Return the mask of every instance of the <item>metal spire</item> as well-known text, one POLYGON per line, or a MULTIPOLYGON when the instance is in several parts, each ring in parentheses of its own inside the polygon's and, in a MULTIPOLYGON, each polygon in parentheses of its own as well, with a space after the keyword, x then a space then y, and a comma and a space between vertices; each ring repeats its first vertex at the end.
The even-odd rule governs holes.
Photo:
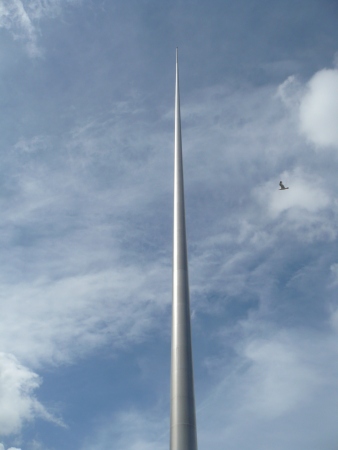
POLYGON ((197 443, 195 409, 191 332, 190 317, 188 267, 185 218, 184 193, 182 150, 178 66, 178 51, 176 48, 176 81, 175 104, 175 156, 174 179, 174 222, 173 245, 173 304, 172 327, 171 384, 171 417, 170 450, 197 450, 197 443))

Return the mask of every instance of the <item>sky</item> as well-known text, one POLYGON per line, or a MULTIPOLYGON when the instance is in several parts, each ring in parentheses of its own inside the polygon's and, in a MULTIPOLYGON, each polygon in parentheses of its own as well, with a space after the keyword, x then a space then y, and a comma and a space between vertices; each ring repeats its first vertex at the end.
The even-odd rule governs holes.
POLYGON ((0 0, 0 255, 0 450, 163 450, 169 448, 171 310, 175 48, 179 46, 181 107, 198 442, 200 450, 336 450, 338 445, 338 26, 337 0, 236 0, 171 0, 0 0), (280 180, 290 189, 279 191, 280 180))

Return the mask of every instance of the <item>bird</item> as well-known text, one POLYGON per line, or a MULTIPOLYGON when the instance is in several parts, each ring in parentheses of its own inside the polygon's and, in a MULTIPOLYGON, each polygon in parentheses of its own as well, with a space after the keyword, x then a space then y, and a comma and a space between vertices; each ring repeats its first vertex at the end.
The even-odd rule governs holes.
POLYGON ((283 183, 281 182, 283 181, 280 181, 279 186, 280 186, 280 190, 284 190, 289 189, 289 187, 285 187, 283 183))

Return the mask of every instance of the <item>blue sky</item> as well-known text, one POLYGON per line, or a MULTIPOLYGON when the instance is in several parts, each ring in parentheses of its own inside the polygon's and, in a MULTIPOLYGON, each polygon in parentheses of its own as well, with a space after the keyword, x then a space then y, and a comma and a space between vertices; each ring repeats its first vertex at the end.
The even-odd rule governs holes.
POLYGON ((0 450, 160 450, 169 448, 169 401, 175 48, 179 47, 181 100, 196 397, 199 448, 207 450, 333 450, 337 448, 338 384, 338 176, 338 6, 334 0, 235 1, 73 0, 0 0, 0 90, 1 94, 0 173, 0 286, 0 450), (280 179, 291 188, 284 193, 277 190, 280 179))

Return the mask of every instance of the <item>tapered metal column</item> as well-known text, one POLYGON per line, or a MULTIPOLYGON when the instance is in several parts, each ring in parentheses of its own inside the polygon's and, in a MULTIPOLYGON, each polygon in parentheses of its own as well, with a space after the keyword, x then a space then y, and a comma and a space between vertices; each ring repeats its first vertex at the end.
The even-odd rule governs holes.
POLYGON ((191 337, 189 287, 185 216, 183 172, 180 109, 178 63, 178 53, 176 49, 176 82, 175 105, 175 151, 174 186, 174 221, 173 244, 173 305, 172 328, 171 393, 171 419, 170 450, 197 450, 196 422, 195 411, 193 368, 191 337))

